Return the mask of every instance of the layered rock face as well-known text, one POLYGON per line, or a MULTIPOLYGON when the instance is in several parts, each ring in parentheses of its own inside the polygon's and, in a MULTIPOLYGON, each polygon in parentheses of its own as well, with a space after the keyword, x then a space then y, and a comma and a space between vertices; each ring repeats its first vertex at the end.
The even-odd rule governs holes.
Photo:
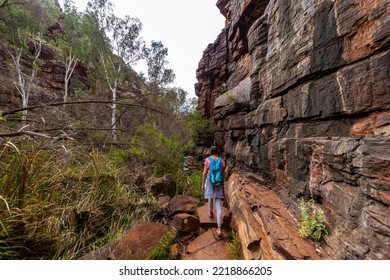
POLYGON ((329 259, 390 259, 390 2, 377 0, 354 0, 350 1, 332 0, 218 0, 217 5, 226 19, 226 25, 214 43, 208 46, 197 70, 198 83, 196 87, 200 109, 204 117, 215 120, 215 144, 223 149, 229 163, 243 174, 252 173, 257 180, 279 197, 294 218, 299 221, 298 199, 312 197, 325 212, 330 224, 330 234, 326 236, 321 246, 322 257, 329 259))

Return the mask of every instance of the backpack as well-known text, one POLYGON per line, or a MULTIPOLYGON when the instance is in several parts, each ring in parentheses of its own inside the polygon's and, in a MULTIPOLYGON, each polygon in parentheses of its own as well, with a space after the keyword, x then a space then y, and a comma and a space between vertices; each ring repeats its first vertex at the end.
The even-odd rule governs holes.
POLYGON ((209 177, 210 181, 213 186, 213 188, 216 188, 223 185, 222 163, 222 159, 220 157, 216 160, 214 160, 210 155, 209 159, 210 163, 210 170, 209 177))

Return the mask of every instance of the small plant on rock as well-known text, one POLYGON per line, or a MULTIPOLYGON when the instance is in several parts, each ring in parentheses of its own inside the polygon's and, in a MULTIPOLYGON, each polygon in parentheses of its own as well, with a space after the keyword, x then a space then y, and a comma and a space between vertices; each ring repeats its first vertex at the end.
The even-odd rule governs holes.
POLYGON ((319 241, 323 236, 324 234, 328 234, 327 225, 328 223, 325 216, 323 209, 322 209, 315 205, 314 201, 305 202, 302 200, 299 205, 301 216, 301 220, 299 223, 299 229, 298 231, 301 237, 308 238, 319 241))
POLYGON ((154 248, 153 249, 151 254, 148 259, 151 260, 168 260, 169 256, 170 248, 177 234, 173 231, 169 231, 164 237, 162 237, 158 245, 154 248))
POLYGON ((241 252, 240 242, 237 235, 233 229, 232 229, 230 233, 230 240, 229 245, 232 252, 233 258, 235 260, 239 260, 240 258, 240 250, 241 252))

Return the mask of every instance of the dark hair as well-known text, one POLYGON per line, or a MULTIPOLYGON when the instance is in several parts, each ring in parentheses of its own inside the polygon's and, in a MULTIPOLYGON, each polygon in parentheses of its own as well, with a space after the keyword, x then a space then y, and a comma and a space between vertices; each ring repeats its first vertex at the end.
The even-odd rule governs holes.
POLYGON ((210 149, 210 154, 213 155, 218 155, 219 153, 219 151, 217 147, 216 146, 212 146, 210 149))

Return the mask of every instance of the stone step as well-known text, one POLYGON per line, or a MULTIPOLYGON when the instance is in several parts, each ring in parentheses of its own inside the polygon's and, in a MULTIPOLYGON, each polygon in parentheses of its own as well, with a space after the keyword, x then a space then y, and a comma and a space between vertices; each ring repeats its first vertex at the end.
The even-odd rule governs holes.
POLYGON ((218 237, 215 228, 212 228, 189 243, 187 247, 186 254, 181 258, 184 260, 229 260, 233 259, 233 254, 229 243, 227 238, 228 234, 224 229, 223 232, 222 237, 218 237))
MULTIPOLYGON (((209 218, 209 212, 208 203, 205 204, 197 208, 197 212, 199 219, 201 228, 202 227, 216 227, 217 225, 216 211, 215 207, 215 205, 213 210, 214 216, 213 218, 209 218)), ((229 221, 230 215, 229 211, 226 207, 222 207, 223 219, 223 226, 229 226, 229 221)))

